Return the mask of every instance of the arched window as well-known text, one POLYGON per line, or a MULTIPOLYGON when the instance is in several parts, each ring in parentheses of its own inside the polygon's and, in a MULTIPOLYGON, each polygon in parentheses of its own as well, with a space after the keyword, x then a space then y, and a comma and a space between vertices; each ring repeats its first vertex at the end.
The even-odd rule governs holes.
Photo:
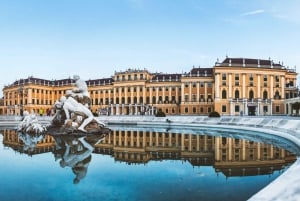
POLYGON ((239 91, 237 90, 235 90, 235 98, 238 99, 239 99, 239 91))
POLYGON ((252 90, 250 90, 249 93, 249 99, 253 99, 254 98, 254 94, 252 90))
POLYGON ((268 94, 267 91, 264 91, 263 94, 263 99, 267 99, 268 98, 268 94))
POLYGON ((153 96, 152 99, 152 103, 155 104, 156 104, 156 96, 153 96))
POLYGON ((275 92, 275 97, 273 98, 277 99, 280 99, 281 98, 278 91, 275 92))
POLYGON ((226 99, 227 97, 227 95, 226 90, 223 90, 222 93, 222 99, 226 99))

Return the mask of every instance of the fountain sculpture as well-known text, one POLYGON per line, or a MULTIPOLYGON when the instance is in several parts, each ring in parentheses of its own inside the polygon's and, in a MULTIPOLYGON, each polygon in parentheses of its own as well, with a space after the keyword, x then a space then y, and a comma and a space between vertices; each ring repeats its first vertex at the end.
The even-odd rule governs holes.
POLYGON ((107 128, 106 129, 104 123, 95 118, 93 114, 89 108, 89 105, 91 102, 89 95, 88 88, 84 80, 80 79, 79 76, 74 76, 76 86, 71 90, 67 90, 65 95, 55 102, 54 107, 56 112, 49 127, 42 126, 38 121, 36 116, 25 111, 25 116, 23 120, 18 127, 18 131, 29 133, 43 133, 47 131, 48 133, 59 134, 106 134, 111 131, 107 128))

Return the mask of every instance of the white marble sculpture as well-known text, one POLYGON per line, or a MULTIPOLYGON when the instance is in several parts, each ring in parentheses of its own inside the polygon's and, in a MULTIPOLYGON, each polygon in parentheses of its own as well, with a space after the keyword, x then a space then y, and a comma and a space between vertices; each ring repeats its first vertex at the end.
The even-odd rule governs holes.
MULTIPOLYGON (((87 107, 80 103, 79 103, 72 97, 71 96, 67 98, 64 96, 62 96, 60 100, 60 101, 63 105, 63 109, 66 115, 66 122, 64 123, 68 123, 69 120, 71 120, 71 113, 73 113, 84 117, 84 119, 80 126, 79 125, 78 130, 85 132, 86 132, 85 127, 86 126, 93 120, 94 120, 99 124, 103 126, 104 126, 104 123, 101 122, 94 117, 92 113, 87 107)), ((73 121, 72 124, 73 126, 77 126, 73 121)))
POLYGON ((82 132, 87 132, 86 128, 88 125, 90 129, 101 131, 100 130, 106 125, 93 116, 93 114, 89 108, 90 99, 89 95, 88 88, 84 80, 81 79, 77 76, 73 78, 76 80, 75 85, 76 85, 73 89, 66 92, 66 95, 61 97, 60 100, 55 102, 54 106, 56 110, 56 113, 53 119, 52 123, 58 126, 61 125, 65 128, 73 131, 78 130, 82 132))
POLYGON ((36 115, 33 113, 29 114, 29 112, 28 111, 24 111, 23 116, 24 114, 24 119, 22 121, 18 126, 18 128, 17 130, 21 132, 35 134, 39 134, 44 132, 48 129, 46 127, 40 124, 38 120, 36 115))

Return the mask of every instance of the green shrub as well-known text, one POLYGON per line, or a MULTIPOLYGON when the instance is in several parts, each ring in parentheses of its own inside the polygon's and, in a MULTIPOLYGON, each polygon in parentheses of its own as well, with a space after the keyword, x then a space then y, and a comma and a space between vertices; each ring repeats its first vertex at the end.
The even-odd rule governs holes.
POLYGON ((156 113, 156 115, 154 116, 159 117, 165 117, 166 116, 164 112, 160 110, 156 113))
POLYGON ((220 117, 220 114, 218 112, 214 111, 212 112, 207 116, 210 117, 220 117))

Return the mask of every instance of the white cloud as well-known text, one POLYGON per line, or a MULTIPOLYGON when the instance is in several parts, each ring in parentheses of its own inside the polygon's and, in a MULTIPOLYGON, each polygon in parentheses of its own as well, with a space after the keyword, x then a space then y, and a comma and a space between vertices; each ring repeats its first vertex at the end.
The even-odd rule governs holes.
POLYGON ((260 9, 261 10, 256 10, 248 12, 242 13, 241 16, 247 16, 260 14, 266 12, 264 10, 260 9))

